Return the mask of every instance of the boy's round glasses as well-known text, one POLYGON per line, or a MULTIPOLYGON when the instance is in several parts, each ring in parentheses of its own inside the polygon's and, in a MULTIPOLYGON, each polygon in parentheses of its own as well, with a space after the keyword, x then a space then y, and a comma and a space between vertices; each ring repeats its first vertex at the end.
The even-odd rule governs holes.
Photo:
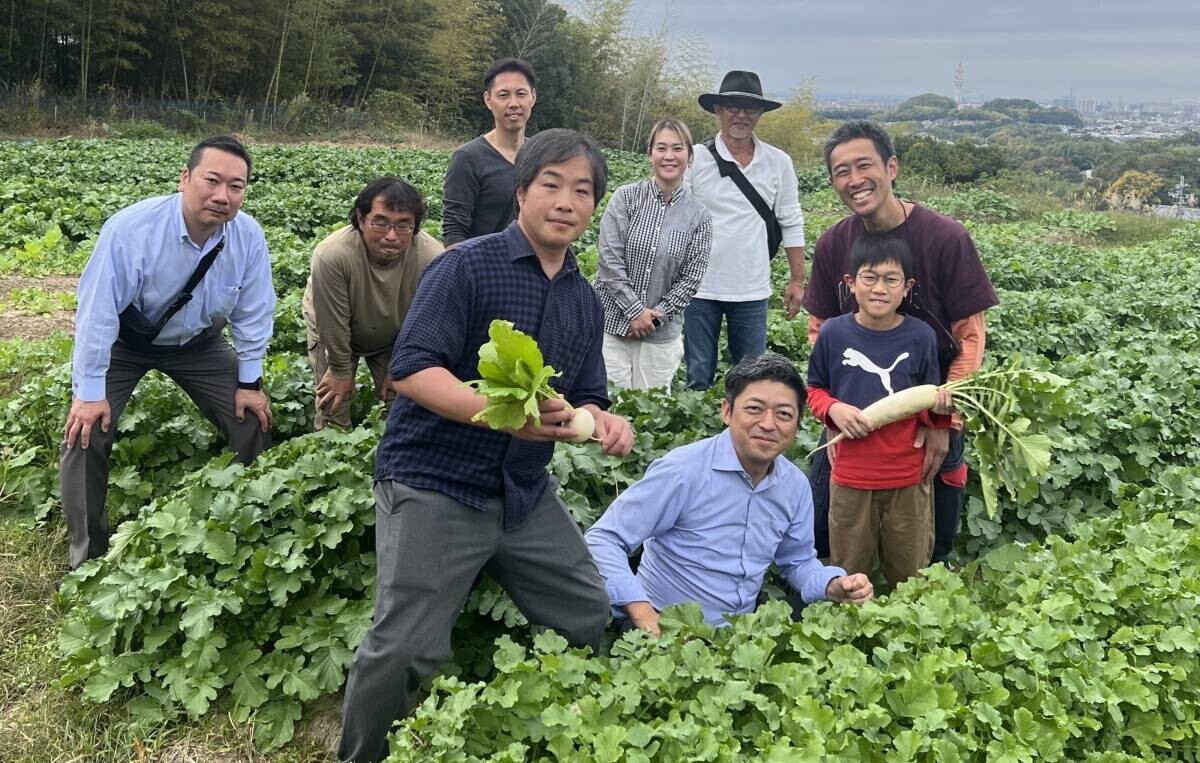
POLYGON ((392 223, 382 220, 372 219, 367 221, 368 226, 374 231, 380 233, 385 233, 390 229, 394 229, 398 235, 405 235, 410 234, 415 230, 415 226, 409 223, 392 223))
MULTIPOLYGON (((871 272, 858 273, 856 277, 864 286, 870 287, 875 285, 879 282, 881 278, 878 274, 871 272)), ((888 288, 893 289, 900 287, 905 281, 904 277, 893 273, 882 277, 883 284, 888 288)))

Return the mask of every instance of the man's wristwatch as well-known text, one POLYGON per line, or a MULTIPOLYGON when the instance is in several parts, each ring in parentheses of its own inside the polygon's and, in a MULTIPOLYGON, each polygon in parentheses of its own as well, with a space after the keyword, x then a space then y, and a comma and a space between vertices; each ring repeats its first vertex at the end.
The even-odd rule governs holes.
POLYGON ((251 382, 246 382, 238 381, 238 389, 257 391, 262 391, 262 384, 263 380, 261 376, 259 378, 251 382))

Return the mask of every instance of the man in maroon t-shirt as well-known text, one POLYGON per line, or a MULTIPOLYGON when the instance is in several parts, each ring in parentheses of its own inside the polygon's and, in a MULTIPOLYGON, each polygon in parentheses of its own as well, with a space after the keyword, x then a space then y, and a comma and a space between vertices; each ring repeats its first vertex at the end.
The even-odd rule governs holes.
MULTIPOLYGON (((929 323, 937 336, 943 382, 963 378, 980 368, 985 344, 984 311, 998 304, 998 298, 967 230, 958 222, 925 207, 896 198, 891 187, 898 173, 898 163, 890 136, 880 125, 860 120, 841 125, 826 144, 824 153, 831 181, 841 200, 854 213, 831 227, 817 240, 804 305, 809 314, 809 341, 813 344, 822 321, 857 309, 853 297, 839 291, 851 246, 863 231, 892 233, 907 241, 915 259, 915 299, 921 308, 907 311, 929 323)), ((962 423, 957 417, 952 430, 921 429, 914 446, 927 448, 922 478, 934 482, 935 539, 933 561, 946 561, 951 554, 963 505, 966 471, 962 455, 962 423)), ((814 457, 811 471, 815 508, 815 537, 818 556, 828 556, 828 494, 829 464, 823 450, 814 457)))

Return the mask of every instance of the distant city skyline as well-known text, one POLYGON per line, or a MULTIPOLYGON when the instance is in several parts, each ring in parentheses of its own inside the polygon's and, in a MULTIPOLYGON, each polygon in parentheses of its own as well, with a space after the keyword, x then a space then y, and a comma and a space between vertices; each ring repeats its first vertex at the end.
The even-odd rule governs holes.
POLYGON ((1200 3, 1195 0, 1161 0, 1155 3, 1122 5, 1074 0, 1006 0, 985 6, 947 0, 922 0, 906 4, 872 0, 851 4, 829 0, 632 0, 630 19, 634 30, 652 34, 665 24, 672 38, 695 36, 708 41, 717 77, 732 67, 758 71, 768 92, 784 96, 812 77, 817 94, 859 93, 900 98, 926 92, 954 96, 954 70, 961 61, 965 70, 964 100, 1021 97, 1047 102, 1068 96, 1100 102, 1200 101, 1200 3))

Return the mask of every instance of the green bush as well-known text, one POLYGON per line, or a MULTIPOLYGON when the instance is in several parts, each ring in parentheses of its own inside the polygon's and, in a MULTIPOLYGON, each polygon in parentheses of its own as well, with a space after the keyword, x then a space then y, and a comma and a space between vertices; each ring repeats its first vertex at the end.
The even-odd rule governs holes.
POLYGON ((972 188, 946 196, 929 198, 926 202, 929 207, 961 220, 988 221, 994 222, 1013 220, 1018 217, 1017 207, 1007 196, 992 190, 972 188))

